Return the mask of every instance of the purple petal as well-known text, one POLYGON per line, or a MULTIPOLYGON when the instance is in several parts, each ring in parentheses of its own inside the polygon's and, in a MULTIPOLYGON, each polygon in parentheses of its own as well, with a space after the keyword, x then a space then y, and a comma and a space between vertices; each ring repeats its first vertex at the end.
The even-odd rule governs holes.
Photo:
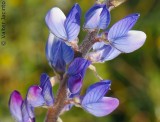
POLYGON ((72 48, 64 43, 65 42, 62 42, 62 46, 63 58, 65 62, 67 65, 73 60, 74 56, 74 52, 72 48))
POLYGON ((77 4, 75 4, 70 11, 66 19, 64 24, 66 31, 67 35, 67 39, 68 41, 72 41, 76 39, 79 33, 80 29, 80 23, 81 9, 79 5, 77 4))
POLYGON ((46 74, 44 72, 41 76, 40 81, 40 86, 42 89, 42 94, 46 103, 47 106, 49 106, 53 105, 54 101, 52 90, 52 86, 50 81, 50 77, 46 74))
POLYGON ((98 101, 103 98, 103 97, 109 89, 111 84, 111 81, 107 80, 103 80, 105 81, 101 81, 94 84, 89 87, 87 91, 85 96, 84 96, 81 105, 82 103, 82 107, 83 106, 89 103, 94 103, 98 101))
POLYGON ((83 58, 76 58, 70 65, 68 69, 68 73, 69 77, 68 82, 68 87, 71 93, 75 94, 77 92, 81 89, 82 85, 82 83, 86 70, 90 64, 91 62, 83 58))
POLYGON ((85 16, 85 21, 84 28, 91 29, 96 29, 98 27, 100 19, 100 15, 102 11, 103 7, 104 6, 96 4, 90 9, 89 9, 85 16))
POLYGON ((68 87, 71 93, 74 94, 80 91, 80 90, 82 86, 82 77, 79 73, 78 75, 74 75, 69 77, 68 82, 68 87))
POLYGON ((14 90, 10 96, 9 103, 9 105, 10 111, 12 115, 16 120, 16 121, 21 122, 22 122, 22 116, 21 107, 23 100, 20 93, 19 92, 15 90, 15 92, 14 90))
POLYGON ((102 62, 114 59, 115 58, 120 54, 121 54, 121 52, 115 48, 109 45, 105 45, 99 44, 100 45, 96 45, 95 44, 94 49, 98 49, 90 53, 89 54, 89 59, 93 62, 102 62))
POLYGON ((130 14, 132 15, 127 16, 113 25, 110 29, 108 33, 108 40, 111 42, 116 39, 122 37, 126 35, 128 31, 132 28, 137 21, 140 15, 141 14, 136 13, 134 14, 130 14))
POLYGON ((34 108, 30 106, 26 100, 25 100, 22 105, 22 110, 23 122, 35 122, 34 108))
POLYGON ((44 105, 45 102, 43 97, 42 94, 42 89, 38 86, 31 86, 28 91, 26 99, 27 99, 28 105, 29 103, 32 107, 36 107, 44 105))
POLYGON ((64 72, 65 70, 66 64, 68 64, 72 61, 74 56, 74 52, 71 47, 65 44, 66 43, 62 41, 64 40, 59 39, 52 34, 50 33, 48 41, 46 45, 46 56, 48 60, 49 61, 51 66, 57 71, 60 72, 64 72))
POLYGON ((107 45, 103 42, 96 42, 93 46, 93 50, 98 50, 102 48, 103 48, 104 45, 107 45))
POLYGON ((105 116, 109 114, 115 110, 118 106, 119 104, 119 100, 115 98, 107 97, 103 97, 102 100, 96 102, 92 102, 84 105, 82 107, 87 111, 95 116, 100 117, 105 116))
POLYGON ((78 58, 74 59, 74 60, 70 65, 68 69, 68 74, 70 75, 83 74, 81 76, 83 77, 85 73, 86 70, 91 63, 91 62, 83 58, 78 58))
POLYGON ((35 120, 34 107, 33 108, 30 104, 26 103, 27 111, 29 116, 32 121, 32 122, 36 121, 35 120))
POLYGON ((98 27, 100 29, 106 29, 108 26, 110 22, 110 17, 111 19, 110 14, 109 10, 106 8, 106 4, 103 8, 103 9, 100 15, 100 21, 98 27))
POLYGON ((90 29, 97 29, 95 28, 102 29, 106 29, 108 26, 110 22, 110 14, 107 8, 106 9, 106 5, 95 4, 86 14, 85 17, 85 21, 86 19, 84 27, 90 29))
POLYGON ((47 14, 45 18, 46 23, 49 28, 53 34, 62 39, 67 40, 67 35, 64 27, 64 23, 66 18, 64 14, 59 8, 55 7, 51 9, 47 14))
POLYGON ((80 94, 81 90, 80 90, 74 94, 72 93, 70 93, 69 98, 81 97, 80 96, 80 94))
POLYGON ((125 36, 117 39, 113 41, 112 45, 116 48, 122 52, 127 53, 133 52, 134 51, 140 48, 144 43, 146 39, 146 34, 144 32, 140 31, 129 31, 125 36))

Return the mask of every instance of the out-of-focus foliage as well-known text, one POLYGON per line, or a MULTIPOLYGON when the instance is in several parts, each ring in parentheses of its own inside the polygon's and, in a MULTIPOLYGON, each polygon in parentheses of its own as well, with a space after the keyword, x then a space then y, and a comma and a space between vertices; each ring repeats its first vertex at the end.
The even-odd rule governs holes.
MULTIPOLYGON (((160 0, 129 0, 112 11, 111 10, 112 17, 112 21, 111 25, 128 14, 138 12, 142 14, 134 29, 144 31, 147 35, 147 39, 145 44, 142 48, 135 52, 130 54, 123 54, 111 61, 109 61, 104 64, 96 64, 97 70, 104 78, 112 80, 112 88, 107 95, 119 98, 120 102, 120 106, 111 115, 101 118, 97 118, 87 113, 81 109, 75 107, 70 111, 61 116, 64 122, 98 122, 160 122, 160 0)), ((0 45, 0 122, 12 122, 13 120, 9 112, 8 105, 9 94, 15 89, 21 92, 23 96, 25 95, 29 86, 34 84, 38 84, 40 75, 41 73, 45 72, 52 76, 54 75, 51 68, 48 65, 45 55, 45 44, 49 33, 44 21, 44 17, 48 10, 54 6, 58 6, 67 14, 72 5, 76 2, 78 2, 82 9, 82 24, 84 21, 84 14, 93 4, 95 0, 29 0, 6 0, 6 37, 5 39, 7 43, 4 47, 0 45)), ((83 88, 85 91, 86 87, 99 79, 93 76, 93 72, 88 70, 85 79, 85 85, 83 88)), ((45 117, 46 109, 38 108, 36 111, 37 122, 42 122, 45 117)), ((86 32, 81 31, 79 38, 82 40, 86 32)))

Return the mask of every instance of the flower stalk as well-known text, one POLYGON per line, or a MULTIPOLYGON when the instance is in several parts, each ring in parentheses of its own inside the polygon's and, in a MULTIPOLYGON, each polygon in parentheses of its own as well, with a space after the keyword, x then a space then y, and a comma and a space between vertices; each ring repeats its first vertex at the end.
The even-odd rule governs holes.
POLYGON ((60 114, 60 113, 64 107, 65 106, 65 102, 67 98, 67 82, 68 78, 66 74, 65 74, 63 78, 62 82, 60 82, 60 84, 58 92, 56 97, 54 106, 52 106, 49 108, 47 113, 45 122, 57 122, 58 118, 60 114))

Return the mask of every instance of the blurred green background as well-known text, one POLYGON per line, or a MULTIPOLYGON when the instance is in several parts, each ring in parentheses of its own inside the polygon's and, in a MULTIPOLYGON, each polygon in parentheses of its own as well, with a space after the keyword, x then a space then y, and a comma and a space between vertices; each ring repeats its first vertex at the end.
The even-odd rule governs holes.
MULTIPOLYGON (((112 80, 111 92, 110 90, 107 96, 117 97, 120 101, 119 107, 111 114, 105 117, 97 118, 87 113, 79 108, 75 108, 61 116, 64 122, 160 122, 160 0, 129 0, 112 11, 111 10, 112 18, 111 25, 128 14, 137 12, 142 15, 133 29, 144 31, 147 35, 147 40, 143 47, 133 53, 127 54, 122 54, 114 60, 106 62, 105 64, 95 64, 99 73, 103 78, 112 80)), ((63 10, 66 15, 75 2, 79 3, 82 9, 82 23, 83 25, 85 12, 94 4, 94 0, 6 0, 6 38, 5 36, 6 45, 4 46, 0 45, 0 122, 12 122, 14 121, 10 114, 8 107, 8 101, 10 93, 15 89, 21 92, 21 93, 24 98, 28 88, 31 85, 39 83, 39 77, 41 73, 45 72, 52 76, 53 76, 52 70, 48 65, 48 63, 45 57, 45 44, 48 37, 49 30, 45 24, 44 18, 48 10, 54 6, 57 6, 63 10)), ((88 70, 83 89, 84 91, 91 83, 98 81, 91 71, 88 70)), ((46 109, 42 108, 36 108, 36 114, 37 122, 41 122, 44 120, 46 109)), ((82 40, 85 35, 85 32, 81 31, 79 38, 82 40)))

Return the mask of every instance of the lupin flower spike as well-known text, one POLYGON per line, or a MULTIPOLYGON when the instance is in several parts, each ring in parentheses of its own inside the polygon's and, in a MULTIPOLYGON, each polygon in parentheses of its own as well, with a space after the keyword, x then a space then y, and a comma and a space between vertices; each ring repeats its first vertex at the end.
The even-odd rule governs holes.
POLYGON ((39 107, 41 106, 47 108, 48 110, 46 117, 45 122, 56 122, 62 119, 58 119, 61 114, 71 109, 75 105, 76 107, 80 107, 91 114, 98 117, 106 116, 112 112, 117 108, 119 104, 119 99, 110 97, 105 97, 105 94, 110 90, 111 82, 110 80, 105 80, 97 73, 96 68, 92 66, 95 61, 101 63, 113 59, 122 53, 130 53, 140 48, 144 43, 146 38, 146 34, 141 31, 131 30, 137 21, 140 15, 136 13, 131 15, 127 16, 113 25, 108 31, 106 31, 111 19, 110 12, 113 6, 114 8, 125 0, 118 0, 119 2, 115 3, 116 0, 96 0, 96 4, 91 7, 86 14, 85 17, 84 29, 87 30, 87 34, 85 38, 78 47, 78 36, 80 29, 80 24, 81 10, 80 6, 76 3, 72 8, 66 18, 64 14, 59 8, 55 7, 50 10, 47 14, 45 18, 46 23, 50 31, 49 37, 46 46, 46 56, 48 61, 50 65, 54 70, 55 75, 52 84, 50 78, 47 74, 43 73, 40 78, 40 85, 34 85, 29 87, 25 100, 24 101, 18 91, 13 91, 10 97, 9 104, 10 112, 17 122, 35 122, 36 120, 34 111, 35 107, 39 107), (83 96, 80 95, 83 84, 83 80, 85 76, 87 68, 89 67, 90 64, 90 69, 92 69, 98 77, 100 81, 93 84, 88 88, 85 95, 83 96), (59 82, 59 86, 55 100, 52 91, 52 85, 59 82))

